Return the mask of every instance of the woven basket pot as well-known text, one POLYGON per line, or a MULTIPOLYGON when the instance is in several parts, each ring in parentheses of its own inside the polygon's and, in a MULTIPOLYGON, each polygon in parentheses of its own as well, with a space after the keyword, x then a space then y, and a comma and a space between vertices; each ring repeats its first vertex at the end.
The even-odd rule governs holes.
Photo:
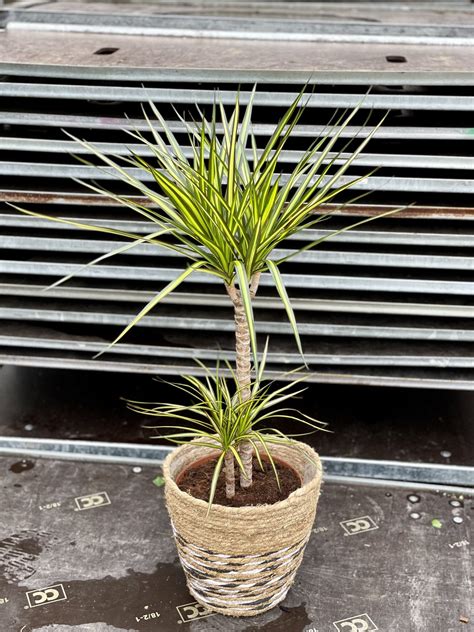
POLYGON ((253 616, 269 610, 285 598, 301 562, 315 517, 322 477, 322 469, 318 455, 308 445, 298 442, 299 450, 291 446, 272 446, 272 455, 292 465, 302 479, 302 486, 284 500, 271 505, 236 507, 213 505, 208 515, 208 504, 180 490, 175 482, 180 473, 198 460, 217 453, 213 450, 189 444, 178 448, 168 455, 164 463, 165 495, 180 559, 191 595, 200 603, 213 611, 232 616, 253 616), (313 463, 304 456, 312 457, 313 463))

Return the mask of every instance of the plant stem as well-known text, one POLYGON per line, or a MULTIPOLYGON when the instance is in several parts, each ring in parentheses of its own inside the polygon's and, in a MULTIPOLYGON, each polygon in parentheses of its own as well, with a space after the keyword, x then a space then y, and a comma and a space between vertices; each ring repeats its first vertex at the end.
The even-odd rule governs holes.
POLYGON ((231 451, 229 449, 226 453, 224 460, 225 482, 226 498, 233 498, 235 495, 235 474, 234 457, 231 451))
POLYGON ((239 293, 234 303, 235 334, 236 354, 236 377, 239 389, 240 401, 247 401, 250 397, 251 373, 251 347, 250 334, 243 303, 239 293))
MULTIPOLYGON (((241 401, 246 401, 250 398, 251 374, 252 367, 251 362, 251 349, 250 334, 242 299, 239 291, 233 285, 225 286, 234 306, 236 353, 236 377, 241 401)), ((241 441, 239 445, 239 453, 242 461, 243 471, 240 471, 240 485, 243 489, 252 486, 252 466, 253 448, 251 443, 247 441, 241 441)), ((250 293, 252 298, 254 298, 257 290, 260 277, 260 273, 257 273, 252 276, 250 283, 250 293)))
POLYGON ((258 272, 252 276, 250 286, 250 294, 252 299, 255 298, 257 291, 261 275, 261 274, 262 273, 258 272))

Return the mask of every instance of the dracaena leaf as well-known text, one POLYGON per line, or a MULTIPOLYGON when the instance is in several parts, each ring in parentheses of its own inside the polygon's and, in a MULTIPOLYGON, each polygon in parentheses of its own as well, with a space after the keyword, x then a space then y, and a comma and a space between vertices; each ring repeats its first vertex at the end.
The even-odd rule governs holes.
POLYGON ((277 265, 272 260, 266 260, 266 264, 273 278, 277 290, 285 309, 292 328, 299 352, 304 362, 305 366, 307 366, 304 356, 303 350, 294 312, 291 303, 291 301, 288 295, 279 270, 277 265))
POLYGON ((183 271, 178 277, 165 286, 133 319, 117 337, 114 341, 95 357, 97 357, 101 355, 113 346, 126 335, 127 332, 131 329, 147 315, 160 301, 173 291, 191 274, 198 269, 203 266, 203 262, 196 262, 183 271))

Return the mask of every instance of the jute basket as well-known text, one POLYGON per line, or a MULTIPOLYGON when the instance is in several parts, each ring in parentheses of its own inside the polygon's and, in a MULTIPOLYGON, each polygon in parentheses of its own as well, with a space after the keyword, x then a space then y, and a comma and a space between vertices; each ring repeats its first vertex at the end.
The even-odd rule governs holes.
POLYGON ((205 501, 199 500, 180 490, 175 482, 181 472, 195 462, 216 452, 211 449, 196 446, 192 443, 175 449, 164 461, 165 495, 180 559, 190 592, 197 601, 214 611, 231 616, 253 616, 267 611, 284 599, 293 582, 312 529, 322 478, 322 469, 318 455, 307 444, 299 443, 299 450, 290 446, 274 446, 271 454, 290 464, 299 473, 303 484, 285 500, 274 504, 240 508, 214 505, 207 516, 208 506, 205 501), (310 462, 303 453, 311 457, 316 464, 310 462))

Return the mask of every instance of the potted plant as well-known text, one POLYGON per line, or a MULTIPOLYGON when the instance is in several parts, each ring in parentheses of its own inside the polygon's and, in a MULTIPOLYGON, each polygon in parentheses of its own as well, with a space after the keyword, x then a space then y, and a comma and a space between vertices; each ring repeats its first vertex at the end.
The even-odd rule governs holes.
POLYGON ((166 500, 179 555, 186 577, 189 590, 195 599, 210 609, 227 615, 240 616, 256 615, 273 607, 285 597, 294 579, 313 525, 322 477, 322 470, 319 458, 312 448, 273 428, 264 427, 275 418, 302 422, 313 429, 321 427, 320 423, 281 404, 300 394, 293 381, 277 388, 262 382, 266 350, 258 374, 249 385, 250 395, 244 399, 235 374, 230 367, 231 379, 208 369, 205 380, 187 375, 179 386, 193 403, 160 405, 129 402, 129 407, 139 413, 174 420, 171 426, 159 425, 160 429, 172 428, 175 432, 163 436, 182 445, 166 458, 163 468, 166 500), (254 470, 252 486, 236 488, 235 461, 244 477, 245 470, 239 447, 245 440, 253 448, 253 460, 249 467, 254 470))
MULTIPOLYGON (((312 528, 322 478, 321 462, 313 449, 276 429, 262 428, 273 417, 297 419, 314 429, 323 427, 316 421, 280 405, 299 392, 291 383, 273 390, 263 382, 267 345, 260 360, 258 353, 253 308, 261 273, 270 273, 290 321, 299 351, 303 357, 295 316, 278 267, 293 256, 339 233, 374 219, 370 217, 315 241, 291 255, 275 259, 271 254, 284 240, 328 216, 315 214, 319 207, 368 176, 357 177, 341 183, 342 177, 376 132, 382 121, 350 152, 334 149, 344 130, 354 118, 358 109, 342 115, 305 151, 286 180, 278 172, 278 164, 287 143, 304 110, 304 91, 294 101, 261 149, 251 128, 255 88, 242 112, 238 95, 231 115, 217 97, 208 120, 201 112, 197 122, 181 121, 189 139, 190 157, 153 104, 149 104, 156 120, 152 122, 144 111, 151 136, 129 132, 154 157, 150 162, 137 152, 121 158, 105 155, 90 143, 76 139, 100 160, 102 166, 150 201, 145 205, 133 198, 107 191, 90 182, 82 184, 134 210, 157 228, 145 237, 122 231, 64 219, 50 218, 84 229, 108 232, 132 240, 120 248, 93 261, 88 266, 145 242, 174 251, 191 262, 175 280, 164 286, 110 345, 116 344, 135 325, 196 270, 220 278, 235 310, 235 370, 227 366, 228 382, 223 372, 208 373, 204 380, 188 376, 181 388, 195 400, 192 404, 147 405, 139 402, 128 403, 134 410, 160 418, 173 418, 175 431, 168 438, 182 444, 164 461, 165 494, 177 545, 191 594, 201 603, 215 611, 234 616, 255 615, 271 608, 284 598, 294 578, 312 528), (255 467, 264 471, 264 492, 272 476, 277 488, 277 502, 256 504, 253 481, 255 467), (209 466, 208 484, 201 497, 184 479, 209 466), (135 167, 153 175, 158 191, 136 178, 126 167, 135 167), (287 474, 297 480, 285 498, 280 483, 287 474)), ((22 208, 18 210, 38 217, 48 217, 22 208)))

